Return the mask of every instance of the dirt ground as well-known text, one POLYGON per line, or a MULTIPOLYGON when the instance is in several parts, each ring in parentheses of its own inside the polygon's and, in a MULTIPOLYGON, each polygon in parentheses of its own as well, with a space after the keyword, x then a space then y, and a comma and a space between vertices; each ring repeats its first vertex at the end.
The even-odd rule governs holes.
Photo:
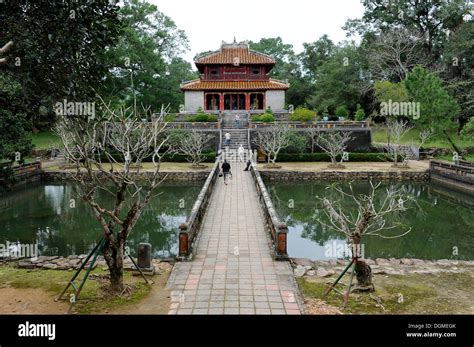
POLYGON ((423 172, 429 169, 429 161, 409 161, 408 168, 393 168, 392 163, 356 162, 352 162, 344 163, 345 169, 336 169, 328 168, 329 163, 325 162, 294 163, 277 163, 282 169, 269 169, 265 168, 265 164, 258 164, 258 170, 281 171, 290 171, 327 172, 339 171, 344 172, 357 172, 361 171, 368 172, 386 172, 395 171, 418 172, 423 172))
MULTIPOLYGON (((93 273, 86 283, 80 298, 74 308, 73 313, 84 314, 167 314, 170 306, 170 292, 165 288, 172 266, 164 262, 159 266, 156 274, 152 277, 147 277, 152 283, 149 288, 140 276, 132 276, 129 272, 124 280, 127 288, 131 288, 130 293, 119 296, 111 296, 108 292, 108 279, 104 277, 103 271, 96 270, 99 274, 93 273)), ((65 300, 55 301, 71 276, 71 272, 54 270, 35 270, 30 272, 9 266, 1 266, 0 271, 0 314, 67 314, 70 306, 66 295, 65 300)))
POLYGON ((54 302, 55 296, 49 292, 43 289, 19 288, 14 288, 9 287, 5 288, 0 288, 0 314, 63 314, 67 313, 69 306, 66 302, 54 302))

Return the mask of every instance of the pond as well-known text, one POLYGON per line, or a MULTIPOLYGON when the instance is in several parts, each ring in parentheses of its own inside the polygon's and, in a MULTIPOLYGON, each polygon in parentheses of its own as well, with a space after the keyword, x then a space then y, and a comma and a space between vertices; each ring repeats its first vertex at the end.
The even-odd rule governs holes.
MULTIPOLYGON (((406 236, 392 239, 385 239, 375 236, 367 236, 363 242, 365 258, 413 258, 429 260, 449 259, 474 260, 474 197, 455 192, 430 183, 393 183, 405 189, 414 199, 407 211, 391 218, 404 225, 388 231, 387 236, 396 236, 412 228, 406 236)), ((320 221, 326 225, 327 217, 319 198, 330 195, 337 200, 341 195, 327 189, 328 184, 323 182, 305 183, 293 183, 267 182, 266 184, 280 217, 289 225, 288 246, 289 257, 317 260, 328 260, 340 257, 347 250, 345 236, 341 233, 325 227, 320 221)), ((369 182, 352 183, 356 194, 369 192, 369 182)), ((354 211, 354 202, 348 197, 341 201, 345 209, 354 211)), ((385 191, 381 186, 379 198, 384 198, 385 191)), ((341 185, 343 189, 348 188, 348 182, 341 185)), ((391 183, 384 183, 385 187, 391 183)))
MULTIPOLYGON (((101 229, 97 220, 93 217, 89 206, 79 199, 74 199, 76 195, 74 185, 69 183, 61 184, 40 184, 12 192, 0 195, 0 244, 6 245, 7 243, 38 244, 39 255, 63 256, 84 254, 88 253, 101 238, 101 229)), ((157 188, 155 196, 147 207, 130 236, 127 244, 130 248, 131 253, 135 255, 138 244, 142 242, 148 242, 152 244, 154 258, 161 258, 173 257, 177 254, 179 225, 185 221, 202 187, 202 183, 181 182, 177 183, 164 183, 157 188)), ((100 192, 97 197, 97 201, 112 203, 110 193, 100 192)))

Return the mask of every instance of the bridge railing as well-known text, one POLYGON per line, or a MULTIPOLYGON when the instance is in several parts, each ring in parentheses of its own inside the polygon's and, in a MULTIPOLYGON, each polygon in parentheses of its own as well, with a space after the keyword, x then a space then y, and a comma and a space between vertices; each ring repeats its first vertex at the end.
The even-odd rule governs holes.
POLYGON ((274 206, 270 195, 267 190, 262 178, 255 165, 251 165, 251 173, 255 183, 261 206, 263 210, 265 223, 271 235, 273 243, 275 259, 280 260, 287 260, 288 258, 287 248, 288 228, 287 224, 281 221, 274 206))
POLYGON ((211 196, 219 174, 219 162, 216 162, 203 187, 196 201, 186 222, 180 225, 179 238, 179 251, 178 260, 187 260, 192 253, 192 247, 201 227, 204 216, 210 201, 211 196))

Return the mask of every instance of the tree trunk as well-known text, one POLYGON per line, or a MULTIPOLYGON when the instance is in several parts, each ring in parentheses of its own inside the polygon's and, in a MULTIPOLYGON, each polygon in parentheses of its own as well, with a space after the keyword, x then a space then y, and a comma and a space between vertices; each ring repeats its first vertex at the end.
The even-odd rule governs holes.
POLYGON ((371 267, 365 263, 366 262, 360 260, 356 260, 355 271, 356 271, 357 283, 358 281, 357 286, 355 289, 359 291, 374 291, 375 289, 372 280, 372 274, 371 267))
POLYGON ((114 267, 109 267, 110 279, 110 289, 113 294, 120 294, 124 290, 123 279, 123 268, 124 267, 120 268, 117 266, 112 266, 114 267))
POLYGON ((105 245, 103 250, 104 258, 107 264, 109 270, 110 280, 110 290, 112 294, 121 294, 124 288, 123 279, 123 246, 118 246, 114 243, 107 241, 105 245))
POLYGON ((371 267, 362 260, 364 256, 362 253, 361 241, 361 237, 358 233, 352 236, 352 255, 355 260, 355 269, 357 281, 357 285, 355 288, 356 291, 374 291, 375 289, 372 280, 372 272, 371 267))
POLYGON ((447 139, 452 146, 455 151, 456 151, 460 156, 462 152, 453 141, 446 130, 443 130, 443 132, 445 135, 447 139))

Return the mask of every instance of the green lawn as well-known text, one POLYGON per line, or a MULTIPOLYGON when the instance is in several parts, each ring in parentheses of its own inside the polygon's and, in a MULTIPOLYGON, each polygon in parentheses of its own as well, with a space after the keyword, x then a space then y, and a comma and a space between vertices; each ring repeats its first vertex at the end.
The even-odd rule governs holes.
MULTIPOLYGON (((452 147, 444 136, 436 136, 428 141, 425 146, 433 148, 446 148, 451 150, 452 147)), ((462 149, 474 146, 474 140, 466 137, 461 137, 455 133, 451 133, 451 137, 456 145, 462 149)), ((387 133, 385 128, 381 127, 374 127, 372 130, 372 142, 387 143, 387 133)), ((408 145, 415 144, 419 144, 419 130, 412 129, 405 135, 401 142, 408 145)))
MULTIPOLYGON (((441 156, 436 156, 436 159, 446 160, 451 162, 453 161, 452 157, 454 156, 450 155, 439 155, 441 156)), ((468 154, 463 157, 463 159, 472 163, 474 163, 474 154, 468 154)))
POLYGON ((55 134, 51 131, 44 131, 46 132, 41 132, 36 134, 32 134, 32 142, 35 147, 33 147, 37 150, 43 150, 50 149, 53 145, 56 147, 60 146, 61 142, 57 135, 55 134))

